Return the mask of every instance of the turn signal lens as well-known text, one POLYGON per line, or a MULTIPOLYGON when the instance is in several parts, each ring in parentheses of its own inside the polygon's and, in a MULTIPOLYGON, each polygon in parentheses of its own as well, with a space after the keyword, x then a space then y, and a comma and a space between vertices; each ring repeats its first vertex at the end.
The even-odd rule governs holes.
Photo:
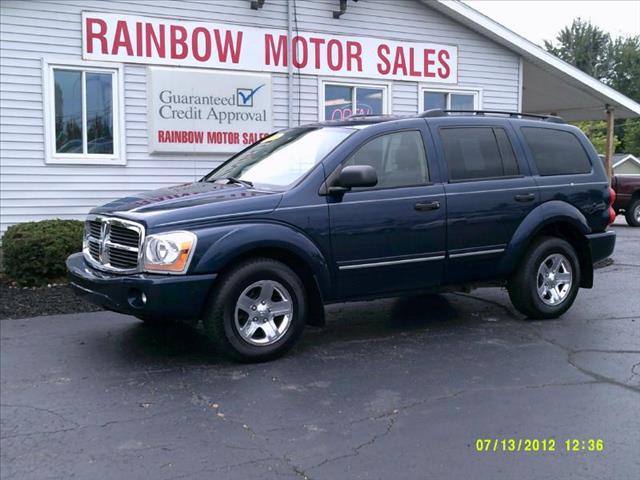
POLYGON ((610 197, 609 200, 609 210, 608 208, 609 218, 608 225, 611 225, 615 220, 617 215, 615 209, 614 211, 613 204, 615 203, 616 197, 616 193, 614 189, 610 187, 609 188, 610 197))
POLYGON ((145 241, 144 254, 144 270, 152 272, 179 273, 185 273, 187 269, 198 238, 192 232, 180 231, 147 236, 145 241))

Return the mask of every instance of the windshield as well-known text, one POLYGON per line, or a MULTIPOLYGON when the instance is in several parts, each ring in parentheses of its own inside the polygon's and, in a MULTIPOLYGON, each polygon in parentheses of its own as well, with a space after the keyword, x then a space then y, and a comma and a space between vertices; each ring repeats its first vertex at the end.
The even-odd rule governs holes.
POLYGON ((249 182, 258 187, 280 190, 292 185, 305 175, 333 149, 356 130, 349 128, 325 127, 301 127, 278 132, 260 141, 245 151, 239 154, 204 178, 205 182, 228 178, 249 182))

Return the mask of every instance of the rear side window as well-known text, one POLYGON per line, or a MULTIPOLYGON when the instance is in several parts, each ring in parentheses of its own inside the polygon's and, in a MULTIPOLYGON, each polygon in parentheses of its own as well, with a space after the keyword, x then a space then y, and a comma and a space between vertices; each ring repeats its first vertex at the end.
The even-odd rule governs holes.
POLYGON ((532 155, 538 172, 542 176, 589 173, 591 169, 591 163, 586 152, 576 136, 569 132, 544 128, 527 127, 521 129, 532 155))
POLYGON ((441 128, 440 133, 443 143, 445 159, 448 167, 450 181, 459 181, 501 177, 519 175, 519 170, 513 149, 506 133, 503 128, 481 127, 441 128))

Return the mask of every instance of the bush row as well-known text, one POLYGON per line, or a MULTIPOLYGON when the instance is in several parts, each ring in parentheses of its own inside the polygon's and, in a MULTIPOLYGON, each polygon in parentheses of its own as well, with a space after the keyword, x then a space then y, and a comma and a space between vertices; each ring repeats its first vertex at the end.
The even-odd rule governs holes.
POLYGON ((66 275, 65 259, 71 254, 82 250, 83 221, 58 219, 23 223, 11 226, 7 230, 2 239, 4 271, 13 280, 23 286, 35 286, 45 284, 66 275))

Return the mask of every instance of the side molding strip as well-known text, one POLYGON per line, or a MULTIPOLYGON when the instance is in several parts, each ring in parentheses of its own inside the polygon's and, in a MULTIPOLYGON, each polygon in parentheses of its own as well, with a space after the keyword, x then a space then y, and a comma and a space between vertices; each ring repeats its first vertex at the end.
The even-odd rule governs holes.
POLYGON ((486 255, 491 254, 500 253, 504 252, 505 248, 500 248, 502 249, 483 250, 485 251, 468 252, 455 254, 451 254, 450 253, 449 258, 457 258, 473 256, 482 255, 486 255))
POLYGON ((368 263, 352 265, 347 265, 339 266, 339 270, 348 270, 368 268, 375 267, 387 266, 411 263, 425 262, 445 259, 444 255, 439 256, 425 257, 418 258, 406 259, 391 261, 387 261, 368 263))

